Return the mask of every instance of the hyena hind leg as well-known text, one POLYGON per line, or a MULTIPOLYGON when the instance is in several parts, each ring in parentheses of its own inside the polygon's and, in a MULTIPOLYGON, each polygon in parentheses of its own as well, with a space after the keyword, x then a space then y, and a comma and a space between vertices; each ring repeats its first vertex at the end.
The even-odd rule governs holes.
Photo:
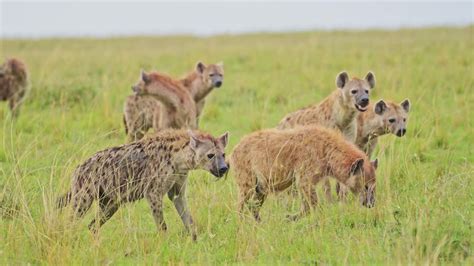
POLYGON ((257 184, 254 189, 250 190, 248 194, 246 195, 244 204, 247 206, 255 220, 258 222, 262 221, 261 220, 260 215, 259 213, 262 206, 266 199, 267 195, 264 191, 259 184, 257 184))
POLYGON ((97 222, 97 218, 94 218, 89 225, 89 228, 92 232, 96 233, 100 227, 104 224, 116 213, 119 208, 119 204, 116 203, 112 201, 109 197, 107 197, 99 199, 99 207, 98 220, 97 222))

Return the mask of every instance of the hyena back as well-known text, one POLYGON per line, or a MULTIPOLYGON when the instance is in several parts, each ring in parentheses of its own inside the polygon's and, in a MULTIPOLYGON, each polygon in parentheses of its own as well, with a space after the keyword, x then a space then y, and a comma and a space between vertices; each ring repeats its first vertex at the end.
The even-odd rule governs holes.
POLYGON ((186 228, 191 231, 193 239, 197 238, 191 215, 187 207, 185 195, 188 171, 196 169, 202 169, 208 171, 217 177, 221 177, 227 172, 228 167, 224 159, 224 149, 228 141, 227 133, 216 139, 208 134, 196 131, 172 130, 165 130, 152 137, 128 144, 111 148, 98 152, 76 168, 73 174, 71 190, 58 200, 58 207, 63 207, 72 202, 75 217, 79 218, 87 212, 94 200, 98 200, 99 206, 99 219, 91 222, 89 226, 91 230, 96 230, 108 220, 119 208, 121 204, 146 198, 151 208, 158 229, 166 230, 166 224, 163 217, 163 198, 166 193, 171 201, 172 200, 186 228))

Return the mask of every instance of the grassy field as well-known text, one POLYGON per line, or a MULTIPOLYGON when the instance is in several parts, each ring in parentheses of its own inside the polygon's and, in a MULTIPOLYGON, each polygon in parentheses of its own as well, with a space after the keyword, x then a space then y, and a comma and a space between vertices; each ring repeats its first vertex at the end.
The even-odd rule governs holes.
POLYGON ((18 120, 11 123, 6 103, 0 105, 0 264, 124 264, 189 263, 208 264, 235 263, 268 264, 273 262, 311 264, 474 264, 474 123, 473 119, 474 97, 474 58, 473 27, 455 29, 445 28, 395 31, 329 32, 312 32, 285 34, 263 34, 201 38, 185 37, 149 37, 92 39, 1 40, 0 59, 13 56, 23 59, 28 65, 31 75, 31 89, 18 120), (190 207, 198 226, 198 242, 192 243, 170 201, 165 200, 165 218, 168 224, 168 233, 157 233, 147 202, 143 201, 125 206, 93 237, 86 226, 94 215, 95 206, 82 221, 71 223, 67 218, 67 213, 54 210, 54 199, 69 188, 71 172, 78 164, 100 149, 124 143, 126 139, 122 122, 123 99, 131 93, 130 87, 138 78, 141 69, 162 71, 177 76, 187 73, 199 59, 205 62, 225 61, 225 84, 210 95, 201 122, 201 128, 216 135, 228 130, 231 134, 228 154, 243 135, 262 128, 274 127, 286 113, 319 101, 332 91, 336 74, 343 69, 356 76, 364 76, 369 69, 375 72, 378 81, 371 100, 386 99, 399 102, 408 97, 413 102, 407 137, 384 136, 375 154, 379 158, 377 204, 373 209, 362 208, 355 200, 332 204, 322 201, 319 210, 298 222, 286 222, 285 215, 299 210, 299 200, 284 193, 271 196, 262 209, 262 222, 257 224, 250 217, 240 221, 236 212, 236 187, 231 173, 227 180, 214 181, 210 174, 198 170, 191 174, 188 195, 190 207))

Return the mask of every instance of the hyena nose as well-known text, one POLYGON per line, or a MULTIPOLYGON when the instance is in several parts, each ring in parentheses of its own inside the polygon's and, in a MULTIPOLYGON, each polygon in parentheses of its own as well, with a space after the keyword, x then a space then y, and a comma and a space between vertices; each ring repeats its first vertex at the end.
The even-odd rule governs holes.
POLYGON ((217 81, 215 84, 216 87, 220 87, 222 85, 222 81, 217 81))
POLYGON ((404 128, 399 130, 398 130, 396 135, 399 137, 401 137, 405 135, 406 133, 406 129, 404 128))
POLYGON ((360 100, 360 106, 365 107, 369 104, 369 100, 368 98, 364 98, 360 100))
POLYGON ((228 171, 228 167, 226 166, 222 166, 219 170, 219 175, 223 175, 228 171))

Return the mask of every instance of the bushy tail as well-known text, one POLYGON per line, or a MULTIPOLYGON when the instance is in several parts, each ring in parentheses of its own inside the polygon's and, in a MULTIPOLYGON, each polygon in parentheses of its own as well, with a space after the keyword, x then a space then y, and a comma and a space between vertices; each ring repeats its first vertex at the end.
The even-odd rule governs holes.
POLYGON ((70 191, 65 194, 59 197, 56 201, 56 208, 60 209, 65 207, 70 203, 72 195, 71 191, 70 191))

